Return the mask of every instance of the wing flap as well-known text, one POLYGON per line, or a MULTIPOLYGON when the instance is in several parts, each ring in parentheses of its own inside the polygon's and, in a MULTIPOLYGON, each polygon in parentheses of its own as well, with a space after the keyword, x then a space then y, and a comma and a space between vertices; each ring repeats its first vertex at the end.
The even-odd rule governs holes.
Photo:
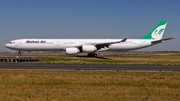
POLYGON ((124 42, 128 39, 126 38, 125 38, 120 41, 111 42, 101 43, 95 44, 95 46, 100 45, 105 46, 109 46, 111 44, 119 43, 124 42))
POLYGON ((124 42, 128 39, 126 38, 122 39, 121 41, 109 42, 96 44, 94 45, 97 47, 98 51, 99 49, 107 47, 108 49, 109 45, 117 43, 119 43, 124 42))

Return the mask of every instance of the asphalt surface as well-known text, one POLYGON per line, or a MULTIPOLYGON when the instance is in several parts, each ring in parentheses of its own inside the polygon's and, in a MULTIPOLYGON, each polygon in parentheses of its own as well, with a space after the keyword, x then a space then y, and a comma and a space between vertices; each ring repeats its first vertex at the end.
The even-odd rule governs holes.
POLYGON ((24 63, 0 63, 0 69, 4 69, 19 70, 124 70, 141 71, 180 71, 180 66, 161 65, 118 65, 96 64, 40 64, 24 63))

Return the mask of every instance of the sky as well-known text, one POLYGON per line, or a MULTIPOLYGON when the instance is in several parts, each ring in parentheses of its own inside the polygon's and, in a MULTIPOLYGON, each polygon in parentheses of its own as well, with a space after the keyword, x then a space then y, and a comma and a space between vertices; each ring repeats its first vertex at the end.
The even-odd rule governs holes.
POLYGON ((175 39, 147 48, 139 50, 142 51, 180 51, 180 31, 179 33, 180 25, 180 0, 0 0, 0 51, 11 51, 5 47, 5 44, 10 41, 15 39, 28 38, 47 38, 60 39, 69 38, 76 39, 74 38, 99 39, 97 38, 106 39, 108 38, 113 39, 119 39, 126 38, 137 39, 142 37, 146 35, 159 21, 163 19, 168 20, 168 22, 163 38, 173 37, 175 39))

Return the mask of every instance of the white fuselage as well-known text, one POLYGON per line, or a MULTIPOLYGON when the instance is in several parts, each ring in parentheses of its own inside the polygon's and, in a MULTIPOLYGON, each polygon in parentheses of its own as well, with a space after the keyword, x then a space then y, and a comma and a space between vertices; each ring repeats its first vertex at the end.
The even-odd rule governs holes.
POLYGON ((89 56, 93 55, 96 56, 95 52, 100 51, 108 51, 106 50, 115 51, 123 51, 139 49, 147 47, 164 42, 167 40, 173 39, 174 38, 170 38, 162 39, 163 34, 165 30, 167 24, 167 20, 161 20, 149 33, 140 39, 126 39, 128 38, 120 39, 21 39, 13 40, 6 44, 6 46, 7 48, 19 51, 19 55, 20 53, 20 51, 65 51, 67 55, 68 54, 76 54, 82 52, 86 52, 90 53, 88 54, 89 56))
MULTIPOLYGON (((9 43, 6 44, 6 47, 14 50, 21 51, 62 51, 63 49, 63 52, 66 48, 75 47, 86 45, 95 45, 101 43, 105 43, 119 41, 123 39, 16 39, 18 40, 14 40, 9 43)), ((138 49, 150 46, 152 45, 151 42, 153 40, 137 39, 127 39, 125 42, 117 43, 112 44, 107 47, 102 48, 99 50, 96 51, 101 51, 110 50, 115 51, 113 50, 122 51, 138 49)))

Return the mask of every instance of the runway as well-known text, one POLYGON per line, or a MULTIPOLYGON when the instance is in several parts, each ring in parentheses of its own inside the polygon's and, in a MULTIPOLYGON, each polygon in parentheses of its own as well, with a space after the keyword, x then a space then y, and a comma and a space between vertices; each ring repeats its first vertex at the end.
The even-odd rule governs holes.
POLYGON ((168 65, 119 65, 103 64, 43 64, 27 63, 1 63, 0 65, 0 69, 3 70, 3 69, 10 70, 8 69, 13 70, 123 70, 130 71, 128 70, 133 71, 180 71, 180 66, 175 66, 177 65, 172 66, 168 65))

